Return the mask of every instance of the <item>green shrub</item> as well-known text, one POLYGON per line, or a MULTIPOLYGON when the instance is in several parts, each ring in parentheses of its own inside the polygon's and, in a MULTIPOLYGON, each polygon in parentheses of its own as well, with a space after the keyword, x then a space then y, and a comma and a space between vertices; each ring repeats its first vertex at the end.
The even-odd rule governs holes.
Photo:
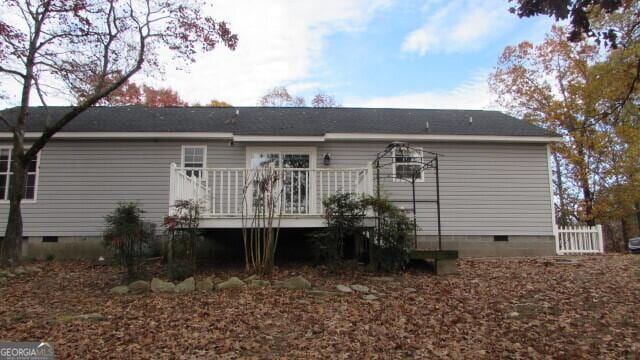
POLYGON ((190 277, 194 275, 196 271, 196 266, 192 261, 184 259, 174 259, 174 260, 165 264, 165 271, 168 277, 172 280, 176 281, 180 281, 190 277))
POLYGON ((45 260, 48 261, 53 261, 55 259, 55 255, 53 254, 48 254, 45 256, 45 260))
POLYGON ((376 229, 370 233, 372 237, 369 250, 369 259, 371 267, 377 271, 394 272, 404 269, 408 262, 413 238, 412 232, 414 227, 412 220, 407 217, 404 211, 400 209, 387 199, 379 199, 369 196, 362 197, 354 194, 335 194, 324 200, 326 227, 317 231, 311 237, 314 253, 318 260, 331 266, 342 264, 345 240, 352 238, 356 240, 364 238, 365 230, 364 220, 369 209, 374 210, 379 217, 379 222, 376 222, 376 229))
POLYGON ((178 200, 174 205, 176 215, 165 217, 164 224, 165 230, 168 236, 167 251, 166 257, 167 261, 165 270, 173 280, 178 280, 186 278, 195 274, 196 266, 197 247, 201 237, 201 233, 199 227, 199 222, 203 207, 201 203, 195 200, 178 200))
POLYGON ((373 242, 370 251, 370 264, 375 271, 395 272, 404 269, 408 263, 413 237, 413 233, 414 225, 412 220, 407 216, 405 212, 387 199, 378 199, 369 197, 365 200, 368 206, 375 210, 380 218, 379 228, 376 229, 373 242))
POLYGON ((325 209, 325 218, 327 226, 319 230, 311 235, 311 241, 314 252, 314 255, 319 262, 334 266, 342 262, 343 258, 345 241, 349 238, 358 238, 362 237, 362 228, 363 222, 366 212, 366 205, 361 197, 350 193, 343 194, 335 194, 323 200, 323 204, 325 209))
POLYGON ((128 203, 119 203, 116 209, 111 213, 105 216, 106 229, 104 233, 105 246, 113 251, 116 260, 127 268, 127 280, 134 280, 144 273, 141 263, 141 260, 144 255, 146 245, 150 242, 154 235, 154 228, 148 224, 143 223, 142 214, 145 212, 134 202, 128 203))

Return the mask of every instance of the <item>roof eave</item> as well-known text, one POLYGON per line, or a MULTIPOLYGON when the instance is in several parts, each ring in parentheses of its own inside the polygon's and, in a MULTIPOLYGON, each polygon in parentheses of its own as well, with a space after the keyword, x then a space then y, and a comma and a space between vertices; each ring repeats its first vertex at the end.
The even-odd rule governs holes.
MULTIPOLYGON (((55 133, 54 139, 166 139, 185 140, 189 139, 208 140, 232 140, 236 142, 313 142, 336 141, 384 141, 403 140, 449 142, 491 142, 546 143, 563 141, 561 137, 549 135, 545 136, 513 136, 491 135, 455 135, 433 134, 388 134, 366 133, 328 133, 317 136, 291 136, 269 135, 237 135, 227 132, 66 132, 55 133)), ((35 132, 27 132, 24 138, 31 139, 37 138, 42 134, 35 132)), ((0 139, 11 139, 12 133, 0 133, 0 139)))

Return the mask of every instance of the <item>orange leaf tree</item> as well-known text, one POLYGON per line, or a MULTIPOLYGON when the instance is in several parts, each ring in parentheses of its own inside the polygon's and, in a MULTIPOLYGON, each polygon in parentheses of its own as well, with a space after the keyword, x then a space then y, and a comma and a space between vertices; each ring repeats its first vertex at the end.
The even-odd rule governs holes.
MULTIPOLYGON (((638 75, 635 65, 640 57, 639 52, 616 49, 605 52, 596 44, 588 41, 569 42, 564 28, 554 27, 542 43, 537 46, 527 42, 505 48, 489 81, 492 91, 498 95, 498 102, 508 110, 528 121, 560 134, 565 141, 552 144, 556 195, 559 201, 558 217, 561 224, 576 220, 594 225, 596 218, 602 218, 607 210, 605 203, 595 204, 599 192, 607 190, 621 174, 616 158, 622 153, 628 159, 627 178, 636 176, 638 167, 628 156, 634 151, 632 140, 637 129, 637 100, 638 90, 635 82, 638 75)), ((637 46, 637 37, 628 42, 633 46, 637 46)))
POLYGON ((7 113, 0 114, 0 119, 12 134, 12 168, 9 215, 0 257, 4 265, 19 262, 23 226, 20 206, 25 194, 25 182, 26 168, 54 135, 83 112, 117 90, 141 69, 152 70, 162 67, 164 57, 159 54, 172 54, 176 61, 192 62, 197 52, 210 51, 221 43, 234 50, 238 40, 225 23, 204 15, 207 2, 202 0, 152 0, 130 1, 107 0, 99 1, 77 0, 8 0, 3 2, 0 18, 0 82, 17 81, 20 87, 18 107, 7 113), (78 100, 68 111, 51 113, 49 124, 27 148, 24 141, 33 96, 45 106, 50 96, 61 94, 78 100))

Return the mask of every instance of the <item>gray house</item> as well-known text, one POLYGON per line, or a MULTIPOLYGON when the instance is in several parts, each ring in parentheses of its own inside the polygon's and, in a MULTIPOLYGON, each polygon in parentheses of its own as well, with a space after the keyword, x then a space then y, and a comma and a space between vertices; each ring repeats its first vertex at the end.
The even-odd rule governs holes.
MULTIPOLYGON (((285 180, 281 228, 314 228, 323 226, 322 198, 337 192, 373 193, 377 183, 371 162, 391 142, 400 141, 410 144, 413 152, 409 157, 395 157, 380 185, 383 194, 412 212, 411 187, 403 178, 415 159, 433 151, 443 155, 439 161, 443 249, 459 250, 461 256, 497 256, 546 255, 555 253, 553 226, 554 222, 549 162, 549 142, 560 140, 545 130, 496 111, 338 108, 152 108, 129 106, 91 108, 58 134, 40 154, 28 175, 27 198, 23 204, 25 247, 32 253, 41 254, 58 250, 88 252, 98 244, 103 228, 103 218, 121 201, 138 201, 146 212, 146 219, 160 224, 176 199, 198 198, 206 205, 201 225, 205 229, 238 229, 242 226, 243 196, 251 185, 247 180, 252 172, 267 165, 282 169, 285 180)), ((7 193, 11 156, 10 133, 4 130, 0 136, 0 231, 4 231, 8 209, 7 193)), ((436 210, 433 203, 417 201, 418 247, 432 249, 436 238, 436 210)), ((48 121, 44 108, 32 108, 28 125, 27 142, 38 134, 48 121)), ((432 199, 435 193, 435 185, 428 173, 416 181, 416 199, 432 199)), ((3 111, 6 117, 11 118, 15 108, 3 111)), ((68 109, 48 108, 54 114, 68 109)))

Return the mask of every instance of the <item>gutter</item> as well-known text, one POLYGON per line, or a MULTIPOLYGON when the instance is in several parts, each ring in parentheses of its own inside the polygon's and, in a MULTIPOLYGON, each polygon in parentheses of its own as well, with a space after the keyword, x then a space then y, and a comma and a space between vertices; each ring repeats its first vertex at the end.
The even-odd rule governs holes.
MULTIPOLYGON (((554 136, 507 136, 485 135, 446 135, 424 134, 385 134, 363 133, 327 133, 321 136, 294 136, 262 135, 236 135, 226 132, 60 132, 54 135, 53 139, 150 139, 185 140, 189 139, 208 140, 224 140, 238 142, 315 142, 338 141, 393 141, 397 140, 408 141, 453 142, 493 142, 516 143, 547 143, 563 141, 562 137, 554 136)), ((41 134, 34 132, 26 132, 25 139, 37 139, 41 134)), ((6 132, 0 133, 0 139, 11 139, 13 134, 6 132)))

